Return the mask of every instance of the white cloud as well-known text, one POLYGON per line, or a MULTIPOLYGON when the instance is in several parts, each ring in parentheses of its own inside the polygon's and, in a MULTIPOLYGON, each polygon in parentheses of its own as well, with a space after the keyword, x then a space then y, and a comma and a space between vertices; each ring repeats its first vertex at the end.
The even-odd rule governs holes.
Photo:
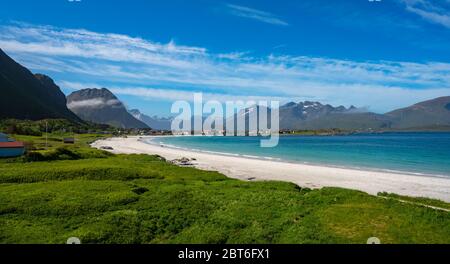
POLYGON ((19 24, 16 26, 5 26, 1 27, 2 35, 0 39, 0 47, 11 52, 19 52, 36 53, 45 55, 79 57, 93 59, 101 59, 113 61, 125 61, 139 63, 152 64, 162 66, 182 68, 192 68, 192 64, 189 59, 193 56, 200 57, 207 51, 203 48, 178 46, 172 40, 167 44, 154 43, 140 38, 135 38, 124 35, 114 34, 102 34, 80 29, 76 30, 72 29, 63 29, 47 26, 35 26, 27 24, 19 24))
MULTIPOLYGON (((237 100, 258 102, 263 101, 277 100, 282 104, 292 101, 299 101, 308 98, 319 100, 318 98, 333 98, 333 105, 344 105, 349 106, 355 104, 362 107, 366 110, 374 110, 380 105, 388 109, 394 109, 400 106, 408 106, 417 102, 441 96, 450 94, 450 89, 446 88, 441 88, 422 90, 417 90, 413 93, 408 89, 400 87, 392 87, 361 85, 343 85, 323 84, 307 83, 301 95, 295 96, 260 96, 252 95, 248 96, 242 95, 233 95, 217 93, 203 93, 203 100, 216 100, 223 103, 227 101, 235 101, 237 100), (345 89, 345 93, 335 92, 345 89), (361 102, 370 102, 369 106, 361 102), (388 100, 392 98, 396 100, 388 100)), ((144 87, 113 86, 108 89, 116 95, 129 95, 138 97, 142 99, 154 101, 174 101, 178 100, 193 101, 193 93, 201 91, 190 91, 176 90, 164 88, 144 87)), ((59 82, 62 86, 77 90, 89 87, 102 87, 98 84, 61 81, 63 82, 59 82)), ((328 100, 324 103, 330 103, 328 100)))
POLYGON ((95 98, 91 99, 75 101, 72 101, 66 105, 68 108, 74 110, 81 108, 102 108, 106 106, 119 107, 123 107, 122 103, 118 100, 114 99, 109 100, 105 100, 101 98, 95 98))
POLYGON ((228 53, 218 54, 217 57, 221 59, 227 59, 234 60, 243 58, 249 53, 247 52, 230 52, 232 53, 228 53))
POLYGON ((236 16, 253 19, 262 22, 275 25, 288 26, 289 24, 272 14, 271 13, 255 9, 243 6, 231 4, 227 4, 228 11, 232 14, 236 16))
MULTIPOLYGON (((157 100, 174 101, 178 100, 193 101, 193 93, 202 91, 187 91, 170 89, 164 88, 142 87, 113 86, 108 88, 112 92, 117 95, 127 95, 136 96, 148 100, 157 100)), ((204 100, 215 100, 222 102, 239 100, 248 101, 262 101, 277 100, 282 102, 286 102, 292 98, 285 97, 263 96, 240 96, 217 93, 202 93, 204 100)), ((61 81, 57 83, 66 88, 74 90, 80 90, 89 87, 101 87, 101 84, 89 83, 85 83, 65 81, 61 81)), ((97 103, 95 98, 92 102, 93 105, 100 104, 104 104, 103 102, 97 103)), ((83 107, 89 105, 90 101, 86 102, 81 104, 83 107)))
POLYGON ((401 0, 405 5, 406 10, 415 14, 432 23, 439 24, 448 28, 450 28, 450 10, 448 9, 448 5, 449 1, 447 1, 447 8, 444 0, 440 2, 438 1, 435 2, 427 0, 401 0))
POLYGON ((222 100, 236 98, 275 98, 284 100, 318 100, 324 103, 363 106, 370 106, 372 110, 380 112, 407 105, 422 100, 444 95, 450 95, 450 64, 439 62, 416 63, 412 62, 374 61, 355 61, 326 58, 282 56, 251 57, 245 52, 213 54, 202 48, 176 45, 173 41, 163 44, 123 35, 97 33, 88 31, 18 24, 0 27, 0 47, 21 63, 34 70, 54 72, 59 85, 66 89, 79 89, 89 87, 102 87, 115 88, 115 93, 132 95, 149 99, 176 100, 191 97, 193 91, 201 91, 209 97, 216 97, 222 100))

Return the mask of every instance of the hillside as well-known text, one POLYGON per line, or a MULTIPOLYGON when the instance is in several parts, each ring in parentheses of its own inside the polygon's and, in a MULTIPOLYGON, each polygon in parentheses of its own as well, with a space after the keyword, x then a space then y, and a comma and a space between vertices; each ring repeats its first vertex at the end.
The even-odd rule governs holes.
POLYGON ((66 107, 66 98, 59 88, 50 77, 40 74, 34 75, 26 68, 16 62, 0 49, 0 85, 1 89, 0 104, 0 119, 4 119, 9 118, 37 120, 51 118, 62 118, 77 122, 82 122, 79 118, 66 107))
POLYGON ((77 115, 84 120, 100 124, 107 124, 119 128, 149 128, 146 124, 133 117, 127 110, 123 103, 111 92, 105 88, 100 89, 84 89, 71 93, 67 98, 67 106, 77 115))
POLYGON ((388 119, 382 115, 363 111, 353 106, 349 108, 342 106, 334 107, 330 105, 324 105, 319 102, 307 102, 294 103, 292 102, 280 107, 280 127, 283 129, 306 130, 331 129, 335 128, 348 130, 367 129, 378 129, 388 127, 390 123, 388 119))
MULTIPOLYGON (((418 103, 406 108, 398 109, 385 114, 379 114, 371 112, 352 106, 348 108, 341 106, 335 107, 328 104, 324 105, 319 102, 312 102, 308 101, 296 103, 292 102, 279 107, 280 129, 285 130, 321 130, 326 129, 359 130, 368 130, 372 131, 387 130, 401 130, 420 131, 424 130, 443 131, 449 130, 450 124, 450 96, 433 99, 418 103)), ((250 108, 239 114, 244 114, 247 122, 250 108)))
POLYGON ((392 111, 386 114, 392 121, 392 128, 399 129, 415 128, 426 127, 434 127, 438 128, 441 127, 450 126, 450 96, 446 96, 418 103, 408 107, 392 111))

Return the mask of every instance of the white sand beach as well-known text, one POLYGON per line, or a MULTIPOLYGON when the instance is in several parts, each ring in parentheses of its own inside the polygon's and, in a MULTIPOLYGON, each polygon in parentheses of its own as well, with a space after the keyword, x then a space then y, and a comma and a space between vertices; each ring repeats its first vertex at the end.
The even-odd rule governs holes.
POLYGON ((339 187, 363 191, 375 195, 379 192, 386 192, 409 196, 434 198, 450 202, 450 178, 431 177, 383 172, 330 167, 248 158, 237 156, 230 156, 191 151, 144 143, 140 141, 138 137, 129 137, 127 138, 110 138, 92 143, 92 147, 99 148, 103 146, 108 146, 113 148, 110 152, 128 154, 136 153, 149 154, 157 154, 169 160, 185 157, 195 159, 194 166, 200 169, 218 171, 229 177, 244 180, 273 180, 291 182, 303 187, 313 188, 332 187, 339 187))

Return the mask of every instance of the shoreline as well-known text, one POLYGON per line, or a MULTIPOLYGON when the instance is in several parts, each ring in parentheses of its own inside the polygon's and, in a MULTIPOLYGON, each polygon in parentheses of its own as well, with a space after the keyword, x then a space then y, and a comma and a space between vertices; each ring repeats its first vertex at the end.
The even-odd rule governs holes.
POLYGON ((233 157, 239 157, 249 159, 253 159, 265 161, 276 161, 284 163, 292 164, 296 164, 309 166, 324 167, 332 169, 344 169, 361 171, 374 172, 388 173, 401 175, 405 175, 427 177, 450 179, 450 176, 441 174, 433 174, 418 172, 411 172, 398 170, 388 169, 383 169, 371 167, 362 167, 326 164, 315 163, 311 162, 305 162, 292 160, 288 160, 280 158, 272 157, 258 156, 243 154, 222 152, 216 151, 211 151, 199 149, 191 149, 183 147, 180 147, 168 144, 156 142, 152 143, 152 141, 158 138, 167 137, 177 137, 175 136, 144 136, 137 140, 146 144, 154 145, 175 150, 180 150, 189 152, 200 153, 222 156, 233 157), (146 139, 151 139, 150 142, 143 141, 146 139))
POLYGON ((450 202, 450 178, 405 174, 394 172, 379 171, 349 168, 333 167, 288 162, 276 160, 251 158, 237 155, 222 155, 215 153, 200 152, 179 148, 164 147, 157 144, 143 143, 140 139, 155 138, 159 136, 153 137, 110 138, 96 141, 90 145, 95 148, 107 146, 114 148, 110 152, 118 154, 148 154, 159 155, 169 160, 178 159, 183 157, 194 158, 194 167, 199 169, 217 171, 231 178, 249 181, 263 181, 270 180, 291 182, 300 186, 315 189, 325 187, 338 187, 362 191, 375 195, 379 192, 385 192, 408 196, 432 198, 450 202))

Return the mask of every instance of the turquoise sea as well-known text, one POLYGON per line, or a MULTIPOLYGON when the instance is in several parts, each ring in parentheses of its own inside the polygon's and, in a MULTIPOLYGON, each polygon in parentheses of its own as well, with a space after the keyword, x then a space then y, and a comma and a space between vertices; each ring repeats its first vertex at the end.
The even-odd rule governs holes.
POLYGON ((280 136, 279 146, 272 148, 260 148, 260 137, 220 137, 198 136, 163 137, 151 139, 149 143, 164 144, 168 146, 188 149, 196 151, 211 152, 227 155, 239 155, 254 158, 280 160, 284 161, 332 166, 394 171, 439 176, 450 177, 450 133, 383 133, 379 134, 362 134, 339 136, 280 136))

